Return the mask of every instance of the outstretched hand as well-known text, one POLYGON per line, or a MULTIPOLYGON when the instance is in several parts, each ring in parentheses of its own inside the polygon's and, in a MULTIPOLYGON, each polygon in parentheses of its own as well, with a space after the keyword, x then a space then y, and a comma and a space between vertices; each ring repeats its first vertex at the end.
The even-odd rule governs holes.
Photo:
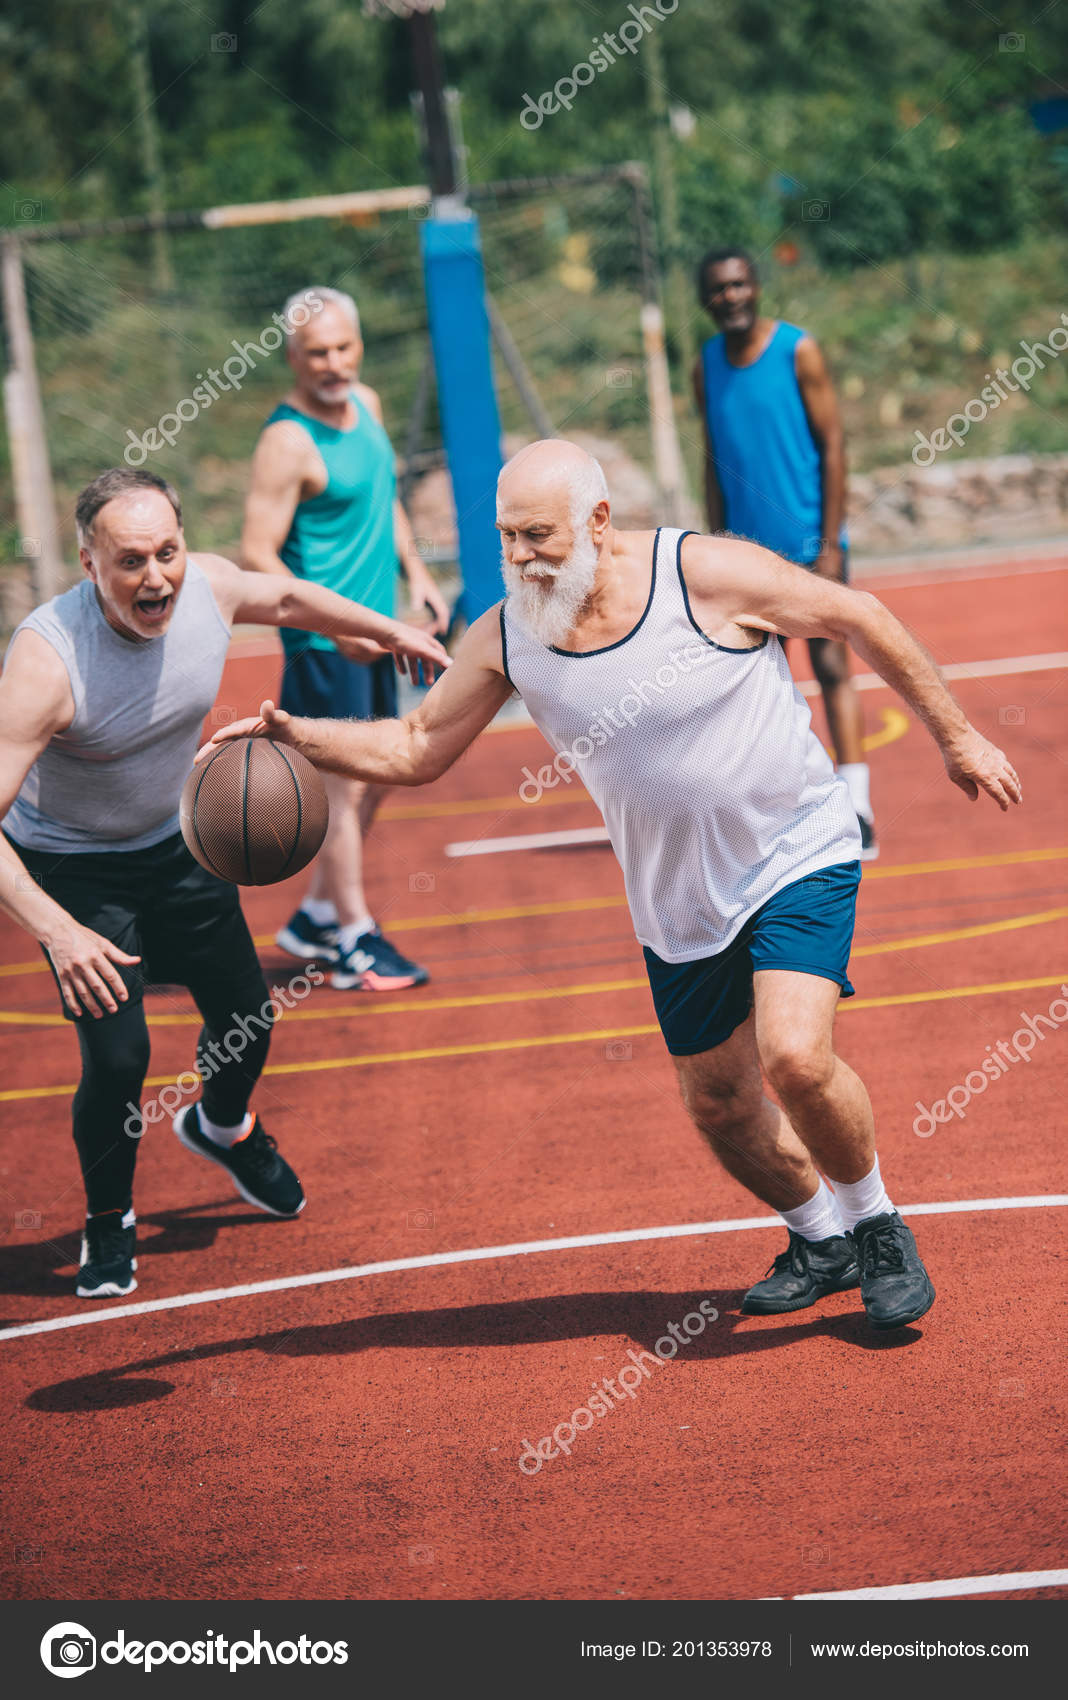
POLYGON ((1019 804, 1022 800, 1022 786, 1016 771, 1003 751, 969 727, 966 733, 941 751, 949 778, 974 802, 983 790, 992 797, 1003 811, 1007 811, 1011 803, 1019 804))
POLYGON ((225 742, 243 738, 267 736, 279 742, 287 742, 287 729, 292 718, 289 713, 276 708, 273 702, 268 699, 261 704, 259 715, 233 722, 215 732, 211 739, 198 750, 195 759, 195 765, 203 761, 225 742))

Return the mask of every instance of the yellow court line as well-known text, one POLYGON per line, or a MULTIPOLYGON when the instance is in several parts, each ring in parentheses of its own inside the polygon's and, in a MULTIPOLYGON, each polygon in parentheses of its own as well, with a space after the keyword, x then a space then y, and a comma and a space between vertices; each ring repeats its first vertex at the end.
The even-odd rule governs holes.
POLYGON ((376 820, 398 820, 427 819, 483 812, 496 813, 512 810, 528 810, 561 804, 592 802, 588 792, 580 783, 559 791, 543 792, 534 801, 527 801, 519 797, 517 791, 507 795, 492 797, 475 797, 448 803, 427 803, 404 805, 384 805, 377 813, 376 820))
MULTIPOLYGON (((300 1022, 359 1018, 396 1013, 420 1013, 615 992, 646 987, 648 979, 641 977, 526 990, 452 996, 378 1000, 363 999, 354 1003, 333 1003, 328 1007, 286 1010, 286 1020, 300 1022)), ((1006 932, 1068 918, 1068 906, 960 928, 857 946, 851 952, 850 958, 901 951, 1006 932)), ((50 1026, 61 1027, 67 1024, 63 1015, 0 1011, 0 1025, 50 1026)), ((200 1013, 153 1014, 148 1017, 149 1027, 201 1026, 200 1013)))
MULTIPOLYGON (((472 911, 460 916, 439 916, 420 921, 411 917, 390 923, 391 932, 407 926, 441 927, 487 921, 624 906, 625 897, 609 897, 571 900, 494 910, 472 911)), ((964 928, 855 947, 850 957, 870 955, 975 937, 1041 924, 1068 916, 1068 909, 1054 909, 964 928)), ((453 1000, 421 999, 335 1006, 329 1011, 291 1011, 289 1017, 305 1020, 446 1008, 470 1007, 485 1002, 504 1002, 537 995, 567 995, 568 988, 540 994, 491 994, 453 1000)), ((0 1025, 64 1026, 63 1016, 15 1011, 0 1011, 0 1025)), ((149 1017, 149 1026, 199 1024, 200 1016, 185 1015, 149 1017)), ((0 974, 44 970, 45 964, 29 963, 0 969, 0 974)), ((639 982, 607 982, 584 988, 593 991, 620 989, 639 982)), ((945 864, 922 864, 889 872, 940 871, 945 864)), ((1022 853, 1031 857, 1057 857, 1068 852, 1057 849, 1048 851, 1022 853)), ((259 935, 254 942, 261 946, 273 943, 273 935, 259 935)), ((868 869, 864 877, 871 878, 874 870, 868 869)))
POLYGON ((862 747, 865 752, 877 750, 897 741, 906 734, 912 723, 906 714, 895 707, 887 707, 882 710, 882 727, 879 732, 865 736, 862 740, 862 747))
MULTIPOLYGON (((376 818, 380 820, 404 820, 440 818, 480 812, 501 812, 593 800, 582 783, 576 783, 573 788, 566 784, 560 791, 543 792, 532 803, 522 799, 517 791, 502 796, 461 799, 453 802, 401 804, 386 804, 379 810, 376 818)), ((892 706, 881 710, 882 724, 881 730, 862 739, 865 752, 875 750, 897 741, 910 729, 911 722, 906 714, 892 706)))
POLYGON ((987 867, 1030 864, 1068 857, 1068 847, 1050 847, 1044 849, 1024 851, 887 866, 868 864, 863 869, 864 881, 951 871, 961 871, 987 867))
POLYGON ((990 935, 1047 923, 1068 917, 1068 908, 1058 908, 1032 914, 1013 917, 963 928, 919 935, 909 938, 858 946, 851 951, 850 959, 879 954, 990 935))
MULTIPOLYGON (((465 1044, 303 1061, 266 1066, 264 1076, 318 1072, 329 1070, 494 1053, 599 1040, 609 1040, 660 1033, 656 1023, 601 1030, 476 1042, 465 1044)), ((838 1006, 844 1011, 922 1003, 1062 985, 1068 975, 1068 969, 1063 975, 978 985, 927 992, 889 995, 871 998, 855 998, 838 1006)), ((0 1102, 74 1095, 75 1085, 0 1090, 0 1102)), ((174 1085, 174 1075, 147 1076, 144 1086, 174 1085)))
MULTIPOLYGON (((622 894, 469 911, 454 914, 398 917, 387 921, 389 932, 484 924, 497 921, 625 907, 626 899, 622 894)), ((865 865, 863 881, 988 867, 1033 864, 1068 857, 1068 846, 985 856, 889 866, 865 865)), ((47 971, 47 964, 39 959, 0 966, 0 978, 47 971)), ((274 944, 274 934, 255 935, 254 943, 261 947, 274 944)))

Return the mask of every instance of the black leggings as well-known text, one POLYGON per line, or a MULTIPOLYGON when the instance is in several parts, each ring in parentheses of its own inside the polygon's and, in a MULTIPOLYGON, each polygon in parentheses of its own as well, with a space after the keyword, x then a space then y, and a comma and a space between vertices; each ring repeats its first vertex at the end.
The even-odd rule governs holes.
POLYGON ((43 852, 12 844, 35 879, 70 915, 142 961, 117 969, 130 996, 114 1015, 65 1014, 77 1030, 84 1072, 73 1102, 73 1133, 85 1181, 89 1213, 129 1208, 139 1138, 153 1123, 167 1124, 197 1089, 193 1080, 157 1088, 145 1103, 144 1128, 138 1103, 149 1062, 149 1039, 142 999, 145 983, 188 986, 203 1019, 196 1061, 204 1080, 203 1107, 208 1118, 224 1126, 240 1123, 268 1053, 271 1023, 269 995, 235 887, 215 877, 194 861, 178 832, 158 844, 134 852, 43 852))
MULTIPOLYGON (((187 1093, 177 1083, 154 1089, 140 1112, 142 1085, 149 1066, 149 1034, 142 1002, 121 1005, 116 1015, 75 1022, 82 1058, 83 1075, 73 1101, 73 1134, 83 1174, 89 1214, 131 1207, 133 1178, 140 1138, 154 1125, 167 1128, 176 1110, 191 1101, 195 1087, 186 1075, 187 1093)), ((267 1059, 272 1021, 267 987, 261 974, 237 990, 228 985, 222 1000, 207 987, 190 987, 203 1021, 197 1044, 197 1067, 204 1079, 202 1106, 206 1117, 223 1126, 234 1126, 243 1119, 253 1090, 267 1059)))

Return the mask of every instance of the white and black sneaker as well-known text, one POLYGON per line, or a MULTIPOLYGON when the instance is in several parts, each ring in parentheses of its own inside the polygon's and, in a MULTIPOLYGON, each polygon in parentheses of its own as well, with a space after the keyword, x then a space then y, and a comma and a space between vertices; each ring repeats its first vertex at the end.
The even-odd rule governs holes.
POLYGON ((264 1131, 258 1115, 254 1115, 250 1131, 229 1148, 219 1145, 205 1134, 200 1125, 197 1107, 194 1103, 173 1119, 173 1130, 183 1145, 227 1170, 242 1197, 258 1208, 279 1217, 295 1217, 303 1210, 306 1200, 301 1185, 295 1173, 278 1152, 276 1141, 264 1131))
POLYGON ((133 1272, 137 1266, 135 1251, 136 1232, 133 1209, 123 1213, 117 1210, 86 1217, 81 1245, 79 1273, 76 1288, 76 1296, 90 1299, 124 1296, 135 1290, 138 1284, 133 1272))
POLYGON ((309 961, 337 961, 339 953, 337 941, 338 929, 336 923, 324 925, 313 921, 304 909, 300 907, 276 935, 276 944, 291 955, 309 961))

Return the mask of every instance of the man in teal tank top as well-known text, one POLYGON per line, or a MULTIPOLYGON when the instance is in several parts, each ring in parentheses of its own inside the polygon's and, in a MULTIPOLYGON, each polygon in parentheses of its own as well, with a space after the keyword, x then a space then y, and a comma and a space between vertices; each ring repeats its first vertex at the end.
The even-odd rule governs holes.
MULTIPOLYGON (((301 291, 285 304, 293 387, 267 421, 254 454, 242 542, 242 565, 248 569, 303 578, 392 618, 398 570, 407 578, 412 615, 436 633, 448 629, 449 610, 417 551, 410 524, 397 495, 393 454, 376 392, 357 381, 363 351, 358 312, 350 295, 318 286, 301 291)), ((331 982, 337 989, 397 990, 427 982, 427 970, 405 958, 381 933, 370 914, 363 881, 363 843, 384 791, 327 775, 331 823, 302 905, 277 935, 277 942, 294 956, 333 962, 331 982)), ((281 701, 292 712, 310 716, 367 720, 396 715, 396 684, 392 660, 362 664, 347 659, 321 634, 291 630, 283 633, 285 660, 281 701)))
MULTIPOLYGON (((698 297, 722 333, 703 344, 694 369, 695 392, 705 434, 705 487, 710 529, 749 539, 819 574, 839 582, 849 582, 844 519, 846 485, 843 436, 835 392, 820 349, 812 337, 798 327, 759 316, 759 283, 753 261, 738 248, 724 247, 707 252, 698 266, 698 297)), ((878 855, 869 792, 869 770, 863 759, 863 723, 859 700, 850 677, 847 645, 828 638, 809 643, 810 658, 821 691, 839 773, 848 786, 862 836, 862 861, 878 855)))

